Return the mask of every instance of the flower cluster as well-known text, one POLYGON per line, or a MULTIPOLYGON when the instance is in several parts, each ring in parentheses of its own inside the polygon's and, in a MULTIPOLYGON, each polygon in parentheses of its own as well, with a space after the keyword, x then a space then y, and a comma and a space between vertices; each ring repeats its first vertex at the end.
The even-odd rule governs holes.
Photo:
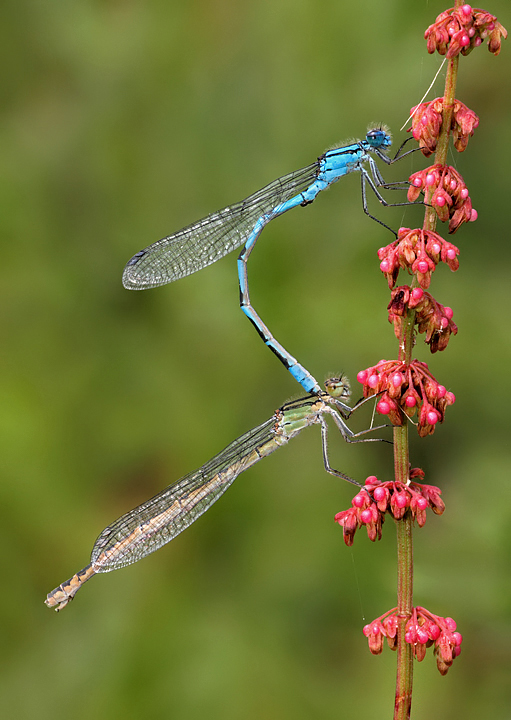
POLYGON ((411 184, 407 195, 409 201, 414 202, 418 197, 421 191, 432 191, 430 202, 442 222, 449 220, 449 233, 454 233, 463 222, 475 221, 478 213, 473 209, 468 190, 460 174, 452 167, 438 163, 434 165, 417 172, 410 176, 409 180, 411 184))
POLYGON ((411 288, 407 286, 400 286, 392 291, 391 300, 388 306, 389 316, 389 322, 393 323, 395 335, 399 339, 402 333, 402 326, 409 308, 416 310, 415 323, 417 324, 419 333, 426 333, 425 343, 430 345, 430 351, 433 353, 444 350, 447 346, 451 334, 457 334, 458 328, 452 320, 453 312, 451 308, 444 306, 433 298, 430 293, 425 292, 420 288, 411 288))
MULTIPOLYGON (((456 631, 457 626, 455 621, 451 618, 446 618, 433 614, 425 608, 418 606, 413 608, 412 615, 406 624, 405 633, 405 641, 413 646, 414 657, 419 661, 423 661, 427 649, 433 645, 439 672, 444 676, 455 659, 461 652, 462 635, 456 631)), ((392 650, 396 650, 397 644, 398 612, 396 607, 363 627, 363 633, 368 639, 370 652, 376 655, 382 653, 384 637, 392 650)))
POLYGON ((434 24, 428 27, 424 36, 427 41, 427 49, 430 54, 436 50, 442 55, 452 58, 460 54, 467 55, 476 47, 482 44, 483 40, 488 37, 488 48, 491 53, 498 55, 501 48, 501 37, 507 38, 507 30, 498 22, 496 17, 485 11, 471 7, 468 3, 458 8, 452 8, 438 15, 434 24))
MULTIPOLYGON (((406 484, 394 481, 380 482, 375 476, 371 476, 366 479, 365 485, 353 499, 351 508, 340 512, 335 515, 335 521, 343 527, 343 537, 346 544, 352 547, 356 531, 365 525, 370 541, 380 540, 386 512, 390 514, 397 520, 401 519, 408 511, 421 528, 426 522, 426 510, 429 506, 437 516, 444 512, 445 506, 440 496, 441 492, 438 487, 410 481, 406 484)), ((410 471, 410 478, 418 477, 423 480, 424 474, 418 467, 410 471)))
MULTIPOLYGON (((443 98, 442 97, 423 103, 411 109, 412 123, 411 131, 414 139, 419 142, 422 153, 427 157, 435 152, 443 118, 443 98)), ((473 134, 479 123, 479 117, 465 105, 459 101, 455 99, 452 110, 451 127, 455 149, 460 153, 466 149, 469 138, 473 134)))
POLYGON ((445 240, 435 232, 421 229, 399 228, 397 240, 378 250, 378 256, 380 260, 380 270, 385 274, 390 290, 394 287, 400 268, 407 269, 416 275, 418 281, 422 288, 426 289, 430 286, 431 275, 440 261, 446 263, 452 271, 456 271, 459 266, 458 255, 460 250, 451 243, 445 240))
POLYGON ((388 415, 393 425, 402 425, 404 413, 411 418, 418 409, 418 435, 424 437, 433 433, 437 422, 443 422, 446 407, 456 402, 454 394, 438 383, 430 372, 426 363, 415 360, 408 364, 397 360, 393 361, 381 360, 377 365, 357 373, 357 379, 364 387, 364 396, 381 395, 376 408, 379 413, 388 415))

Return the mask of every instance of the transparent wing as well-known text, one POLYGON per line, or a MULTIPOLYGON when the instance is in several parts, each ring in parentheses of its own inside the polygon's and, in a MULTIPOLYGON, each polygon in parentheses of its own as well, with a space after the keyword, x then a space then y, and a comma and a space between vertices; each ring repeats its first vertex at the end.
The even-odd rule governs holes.
POLYGON ((228 488, 240 473, 288 441, 276 433, 277 416, 241 436, 199 469, 185 476, 155 496, 124 515, 103 531, 96 540, 91 555, 91 562, 96 572, 107 572, 133 563, 155 551, 175 537, 203 514, 228 488))
POLYGON ((279 178, 239 203, 224 208, 154 243, 138 253, 129 260, 123 272, 123 283, 126 288, 133 290, 150 288, 165 284, 189 275, 215 262, 245 242, 259 217, 268 213, 267 223, 271 218, 271 211, 281 203, 285 202, 306 189, 316 177, 320 165, 316 162, 308 166, 279 178))

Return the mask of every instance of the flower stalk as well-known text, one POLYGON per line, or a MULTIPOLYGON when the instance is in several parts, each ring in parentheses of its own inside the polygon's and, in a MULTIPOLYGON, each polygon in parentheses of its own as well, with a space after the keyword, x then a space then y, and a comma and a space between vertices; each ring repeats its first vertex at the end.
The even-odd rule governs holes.
POLYGON ((413 136, 425 158, 434 154, 434 165, 411 175, 407 199, 414 203, 422 193, 426 205, 422 229, 401 228, 394 242, 378 251, 380 266, 390 288, 389 318, 399 343, 397 361, 382 360, 357 375, 366 396, 378 395, 377 412, 387 415, 394 428, 394 481, 382 482, 373 476, 367 478, 364 488, 353 499, 351 508, 337 514, 335 519, 342 526, 346 545, 353 544, 355 532, 365 526, 370 540, 380 540, 386 513, 395 520, 397 539, 397 607, 385 613, 364 628, 371 653, 382 653, 384 638, 392 650, 398 651, 394 719, 404 720, 410 717, 413 681, 413 659, 423 660, 429 647, 433 646, 439 671, 443 676, 460 653, 462 639, 452 618, 443 618, 413 603, 413 524, 424 526, 428 506, 438 516, 445 510, 439 488, 417 482, 425 477, 420 468, 410 469, 409 452, 409 421, 417 414, 416 426, 420 437, 430 436, 444 419, 446 408, 455 402, 455 396, 436 380, 425 363, 412 358, 417 333, 423 333, 432 353, 445 350, 450 338, 459 331, 452 319, 453 311, 436 300, 427 290, 437 265, 443 261, 453 272, 459 268, 459 249, 436 233, 437 222, 447 222, 450 235, 464 224, 477 219, 466 185, 458 171, 446 164, 451 136, 456 150, 463 153, 479 122, 477 115, 455 97, 460 54, 466 56, 487 38, 489 51, 498 56, 502 39, 508 33, 492 14, 456 0, 454 7, 440 14, 425 33, 428 50, 448 57, 444 96, 411 109, 413 136), (412 277, 410 285, 395 287, 400 270, 406 270, 412 277))

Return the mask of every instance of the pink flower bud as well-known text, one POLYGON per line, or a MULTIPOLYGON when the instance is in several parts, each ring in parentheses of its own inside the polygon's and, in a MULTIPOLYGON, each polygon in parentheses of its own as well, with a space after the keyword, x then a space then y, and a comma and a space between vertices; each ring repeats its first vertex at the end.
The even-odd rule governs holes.
POLYGON ((400 508, 404 508, 408 506, 409 502, 408 495, 404 492, 400 492, 402 493, 395 493, 395 499, 396 505, 400 508))
POLYGON ((394 387, 399 388, 405 379, 401 373, 394 373, 392 376, 391 380, 394 387))
POLYGON ((397 629, 398 623, 397 618, 394 613, 393 613, 382 620, 382 624, 387 638, 391 638, 396 637, 397 633, 397 629))
POLYGON ((421 628, 420 627, 417 631, 417 641, 422 644, 424 644, 428 641, 429 637, 427 632, 421 628))
POLYGON ((416 501, 416 505, 419 510, 425 510, 428 506, 428 502, 426 498, 422 497, 418 497, 416 501))
POLYGON ((376 501, 380 501, 386 498, 386 491, 384 488, 378 487, 373 491, 373 496, 376 501))
POLYGON ((457 627, 457 625, 453 618, 448 617, 446 618, 445 619, 445 625, 447 629, 451 632, 455 631, 457 627))
POLYGON ((410 644, 414 644, 417 640, 417 629, 416 625, 414 625, 410 624, 407 628, 406 632, 405 633, 405 641, 410 644))
POLYGON ((430 622, 428 629, 428 633, 431 640, 435 641, 439 637, 441 633, 441 629, 440 628, 437 624, 431 623, 430 622))
POLYGON ((378 413, 385 415, 389 413, 391 408, 391 407, 389 402, 385 400, 381 400, 377 405, 376 408, 378 413))
POLYGON ((360 508, 363 507, 366 503, 367 496, 366 493, 359 493, 353 498, 352 502, 352 506, 360 508))
POLYGON ((371 509, 367 508, 360 513, 360 519, 362 523, 366 524, 371 522, 372 520, 372 514, 371 509))
POLYGON ((438 415, 436 411, 433 410, 427 413, 427 420, 430 425, 435 425, 438 421, 438 415))

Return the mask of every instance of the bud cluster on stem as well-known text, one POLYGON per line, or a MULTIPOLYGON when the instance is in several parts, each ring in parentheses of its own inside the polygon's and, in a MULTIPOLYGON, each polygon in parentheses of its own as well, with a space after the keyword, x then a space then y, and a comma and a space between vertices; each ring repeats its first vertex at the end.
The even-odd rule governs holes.
MULTIPOLYGON (((424 659, 427 648, 433 646, 438 668, 441 674, 445 675, 455 659, 461 652, 462 635, 456 631, 457 626, 455 621, 451 618, 446 618, 435 615, 423 607, 418 606, 413 609, 412 616, 406 621, 405 642, 412 646, 414 656, 419 662, 424 659)), ((368 639, 370 653, 377 655, 382 652, 385 638, 390 649, 395 650, 397 645, 398 615, 397 608, 393 608, 364 627, 363 632, 368 639)))

